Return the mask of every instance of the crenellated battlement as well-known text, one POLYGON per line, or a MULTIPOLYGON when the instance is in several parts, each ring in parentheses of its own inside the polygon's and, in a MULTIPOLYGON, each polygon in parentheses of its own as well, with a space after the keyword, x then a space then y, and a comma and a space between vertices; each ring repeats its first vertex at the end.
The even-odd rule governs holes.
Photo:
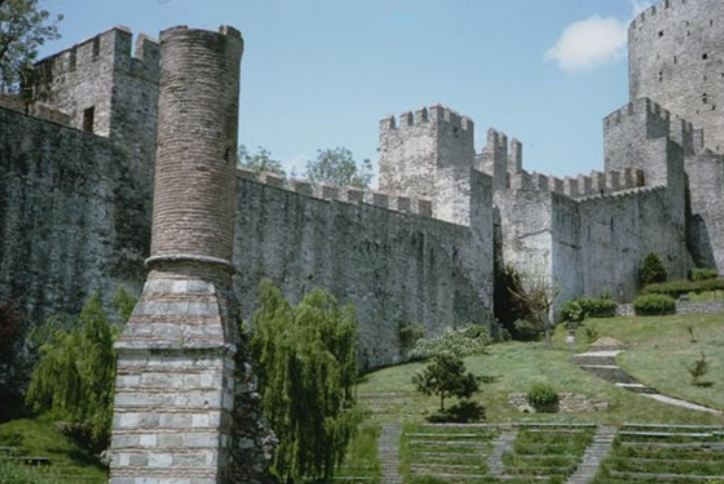
POLYGON ((551 192, 575 199, 597 195, 608 195, 645 186, 644 173, 640 170, 628 168, 620 171, 612 171, 604 172, 596 171, 571 177, 559 178, 535 172, 531 173, 524 170, 510 174, 510 189, 517 190, 551 192))
POLYGON ((109 64, 118 72, 134 77, 140 77, 157 83, 159 74, 159 55, 160 49, 158 41, 144 34, 139 34, 136 39, 135 46, 132 50, 132 32, 125 26, 116 26, 108 30, 96 35, 35 63, 29 81, 30 87, 37 90, 39 84, 51 83, 55 78, 71 75, 87 75, 95 71, 106 69, 109 64))
POLYGON ((276 174, 267 172, 259 173, 243 168, 237 168, 237 177, 257 182, 266 185, 311 197, 326 200, 332 200, 355 204, 364 203, 395 211, 428 217, 432 217, 432 203, 429 199, 417 198, 374 190, 365 190, 355 187, 338 187, 321 184, 314 184, 304 180, 293 179, 288 180, 276 174))
POLYGON ((437 104, 429 107, 423 107, 414 111, 408 111, 404 112, 397 118, 391 115, 380 120, 380 132, 384 134, 386 132, 403 130, 415 127, 438 126, 443 125, 472 134, 474 129, 474 124, 471 118, 461 115, 453 110, 437 104))
POLYGON ((626 124, 626 134, 631 129, 644 130, 646 138, 653 139, 667 136, 684 148, 687 153, 695 153, 704 148, 704 131, 696 128, 691 122, 675 114, 648 98, 640 98, 628 103, 610 114, 604 118, 604 129, 605 133, 611 132, 621 125, 626 124))

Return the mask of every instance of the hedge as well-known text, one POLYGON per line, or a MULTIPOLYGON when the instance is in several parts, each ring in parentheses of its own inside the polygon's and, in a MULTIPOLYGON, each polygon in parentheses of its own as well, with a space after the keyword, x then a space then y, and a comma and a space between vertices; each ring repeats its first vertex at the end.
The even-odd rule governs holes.
POLYGON ((711 291, 724 290, 724 279, 707 279, 695 281, 680 280, 648 285, 643 288, 642 294, 658 294, 667 295, 677 299, 680 295, 690 293, 698 293, 711 291))
POLYGON ((565 321, 577 322, 587 317, 600 318, 614 317, 616 312, 617 303, 609 298, 602 297, 598 298, 585 298, 568 301, 561 306, 560 320, 565 321), (580 316, 577 314, 580 309, 582 315, 580 316))
POLYGON ((691 281, 701 281, 708 280, 717 279, 718 273, 716 269, 710 268, 696 268, 691 270, 691 281))
POLYGON ((639 296, 635 299, 633 304, 636 315, 651 316, 656 316, 676 313, 676 300, 669 296, 662 294, 648 294, 639 296))

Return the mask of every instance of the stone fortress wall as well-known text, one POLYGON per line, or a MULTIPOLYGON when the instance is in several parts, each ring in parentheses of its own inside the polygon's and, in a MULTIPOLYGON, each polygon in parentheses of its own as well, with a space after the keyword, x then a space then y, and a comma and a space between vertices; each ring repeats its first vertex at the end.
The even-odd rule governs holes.
MULTIPOLYGON (((0 300, 16 300, 36 323, 56 312, 76 313, 89 293, 98 289, 108 298, 119 283, 138 293, 144 276, 143 262, 149 253, 152 177, 155 156, 158 95, 158 45, 146 36, 138 36, 134 57, 131 53, 131 33, 118 26, 39 63, 24 98, 0 98, 0 170, 6 175, 0 188, 0 225, 3 235, 0 247, 0 300), (62 124, 30 109, 40 103, 62 116, 62 124), (88 124, 89 108, 94 122, 88 124)), ((271 174, 256 175, 240 168, 237 175, 235 282, 242 316, 249 320, 255 308, 256 288, 262 277, 272 278, 293 302, 316 285, 331 290, 342 302, 358 305, 362 345, 360 360, 365 367, 389 364, 400 359, 396 328, 404 322, 420 322, 434 335, 447 326, 475 322, 492 325, 492 249, 491 220, 492 188, 481 176, 471 189, 469 173, 461 213, 476 229, 435 218, 432 200, 386 191, 312 185, 298 180, 285 181, 271 174)), ((447 121, 451 135, 457 121, 447 121)), ((440 107, 441 120, 451 112, 440 107)))
MULTIPOLYGON (((638 265, 647 252, 659 252, 673 277, 683 277, 693 264, 715 265, 724 273, 724 163, 717 151, 718 125, 706 121, 721 110, 678 112, 677 103, 700 87, 686 83, 657 100, 659 81, 652 88, 640 80, 658 71, 657 52, 646 58, 643 41, 668 42, 668 28, 661 37, 652 27, 655 9, 649 9, 632 23, 632 93, 636 98, 604 119, 604 170, 562 179, 524 170, 522 142, 490 129, 484 148, 476 155, 472 120, 438 104, 381 120, 379 190, 326 187, 238 169, 234 251, 235 281, 244 319, 253 314, 255 289, 261 277, 271 277, 293 302, 314 285, 331 290, 342 302, 357 304, 362 325, 362 363, 372 367, 398 360, 397 325, 409 321, 424 323, 432 334, 448 325, 474 321, 491 324, 495 269, 511 264, 525 274, 541 277, 561 289, 560 299, 608 294, 626 302, 635 294, 638 265)), ((0 186, 0 300, 17 299, 36 322, 56 311, 76 312, 90 291, 121 283, 138 288, 143 278, 143 260, 148 254, 158 98, 158 44, 139 35, 133 55, 131 33, 118 26, 39 63, 22 100, 0 97, 0 168, 6 176, 0 186)), ((671 1, 655 6, 657 19, 692 21, 720 7, 708 0, 671 1)), ((710 40, 684 45, 690 56, 724 37, 711 34, 710 40)), ((699 26, 689 37, 701 38, 699 26)), ((685 62, 682 50, 676 62, 685 62)))

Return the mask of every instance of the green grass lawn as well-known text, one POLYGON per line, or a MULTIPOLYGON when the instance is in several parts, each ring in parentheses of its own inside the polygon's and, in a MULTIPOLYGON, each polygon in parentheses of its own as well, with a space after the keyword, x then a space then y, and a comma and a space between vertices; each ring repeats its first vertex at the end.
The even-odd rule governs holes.
MULTIPOLYGON (((0 447, 13 447, 22 455, 37 457, 46 457, 50 459, 50 465, 34 468, 14 465, 15 461, 5 458, 0 460, 0 483, 38 483, 43 484, 61 482, 107 482, 107 471, 94 456, 90 455, 56 430, 52 420, 46 417, 40 417, 35 419, 19 419, 0 425, 0 447), (62 480, 58 476, 74 476, 62 480)), ((8 456, 0 452, 0 456, 8 456)))
MULTIPOLYGON (((486 407, 487 420, 491 422, 526 421, 556 421, 616 424, 633 421, 648 422, 723 423, 724 417, 672 407, 619 388, 579 369, 569 361, 573 353, 585 350, 588 345, 583 339, 583 328, 579 329, 578 343, 571 349, 565 342, 565 332, 560 327, 554 336, 552 347, 548 349, 544 343, 509 342, 491 345, 488 355, 466 358, 466 365, 475 375, 493 377, 494 383, 482 385, 482 391, 474 398, 486 407), (583 393, 593 398, 608 400, 608 411, 573 414, 524 414, 507 404, 508 394, 514 392, 526 392, 533 382, 548 382, 559 392, 583 393)), ((692 316, 649 318, 618 318, 590 320, 585 325, 596 330, 599 336, 612 336, 628 344, 633 349, 622 356, 622 365, 645 382, 672 394, 720 407, 724 407, 724 380, 721 376, 724 369, 724 315, 716 316, 692 316), (656 345, 669 349, 678 348, 682 351, 682 360, 694 360, 702 349, 706 350, 713 367, 710 378, 719 380, 710 388, 695 387, 689 384, 690 377, 683 366, 673 361, 669 351, 655 349, 656 345), (688 343, 687 323, 695 325, 695 334, 701 343, 688 343), (718 355, 713 351, 719 345, 718 355)), ((411 382, 412 375, 424 367, 426 363, 418 362, 382 369, 365 376, 357 389, 362 399, 375 410, 375 419, 382 421, 419 421, 437 409, 438 401, 436 397, 426 397, 416 392, 411 382)))
POLYGON ((663 317, 636 317, 588 320, 585 324, 596 331, 601 336, 610 336, 625 342, 628 349, 616 359, 620 366, 639 380, 665 394, 678 397, 719 409, 724 410, 724 315, 694 315, 678 316, 674 315, 663 317), (693 385, 691 376, 687 370, 703 353, 710 365, 710 372, 700 380, 711 383, 710 387, 693 385), (693 327, 694 342, 692 342, 688 327, 693 327))

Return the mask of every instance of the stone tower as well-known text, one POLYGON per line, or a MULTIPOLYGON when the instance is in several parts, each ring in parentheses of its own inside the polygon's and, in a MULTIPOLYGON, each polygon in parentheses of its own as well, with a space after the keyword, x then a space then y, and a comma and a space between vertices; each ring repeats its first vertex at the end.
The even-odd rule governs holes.
POLYGON ((401 114, 398 123, 393 116, 380 121, 379 163, 380 169, 379 184, 380 190, 400 193, 409 196, 432 199, 434 217, 461 225, 470 225, 470 172, 473 167, 474 155, 474 125, 472 120, 440 105, 401 114))
POLYGON ((724 2, 720 0, 663 0, 643 12, 632 21, 629 28, 629 87, 631 100, 647 97, 677 115, 692 123, 695 127, 704 129, 707 147, 716 153, 724 153, 724 92, 721 88, 724 76, 721 64, 724 59, 724 2))
POLYGON ((161 60, 158 132, 151 255, 146 262, 149 272, 141 297, 116 347, 118 363, 112 442, 111 482, 116 484, 158 482, 215 483, 229 481, 235 396, 235 359, 237 339, 232 281, 232 264, 240 60, 244 44, 238 30, 224 26, 217 33, 180 26, 163 31, 160 38, 161 60))

